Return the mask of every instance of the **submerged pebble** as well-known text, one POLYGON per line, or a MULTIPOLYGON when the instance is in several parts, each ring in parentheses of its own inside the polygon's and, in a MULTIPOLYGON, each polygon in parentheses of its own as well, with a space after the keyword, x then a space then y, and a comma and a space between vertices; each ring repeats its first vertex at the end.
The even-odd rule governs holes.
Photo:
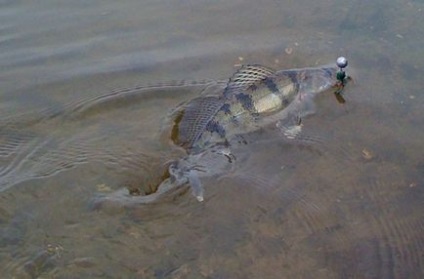
POLYGON ((289 55, 293 53, 293 49, 294 48, 288 47, 286 48, 285 49, 285 53, 289 55))
POLYGON ((376 156, 371 151, 365 148, 364 148, 361 153, 363 158, 368 161, 373 159, 376 156))

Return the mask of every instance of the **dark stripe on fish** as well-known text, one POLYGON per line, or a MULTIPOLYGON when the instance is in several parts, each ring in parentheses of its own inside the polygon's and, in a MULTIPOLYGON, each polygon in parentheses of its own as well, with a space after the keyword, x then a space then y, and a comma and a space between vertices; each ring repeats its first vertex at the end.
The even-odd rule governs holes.
MULTIPOLYGON (((295 70, 288 70, 284 71, 284 76, 288 77, 291 81, 294 87, 295 87, 294 91, 297 92, 298 92, 300 86, 299 83, 299 72, 295 70)), ((290 96, 281 96, 281 99, 282 107, 285 108, 292 102, 292 97, 290 96)), ((268 85, 267 83, 268 90, 269 89, 272 91, 272 84, 268 85)), ((276 83, 272 80, 269 81, 273 82, 274 84, 276 83)), ((277 92, 279 92, 278 88, 276 88, 277 90, 277 92)), ((273 92, 276 93, 274 90, 273 92)))
POLYGON ((277 85, 272 78, 265 78, 264 81, 264 83, 269 90, 274 93, 280 92, 279 91, 277 85))
POLYGON ((224 103, 220 109, 221 112, 222 110, 225 114, 230 115, 231 115, 231 111, 230 107, 231 108, 230 104, 226 103, 225 104, 224 103))
POLYGON ((252 99, 251 95, 243 93, 239 93, 235 95, 236 98, 241 104, 244 109, 249 111, 250 112, 255 112, 255 108, 254 103, 252 99))
POLYGON ((289 98, 283 97, 281 101, 282 101, 282 106, 285 107, 286 107, 290 104, 291 100, 287 99, 289 98))
POLYGON ((293 84, 295 87, 295 91, 297 92, 299 90, 300 84, 299 80, 300 82, 299 72, 297 71, 289 70, 291 71, 286 71, 284 72, 286 76, 288 76, 291 80, 293 84))
POLYGON ((208 131, 212 133, 217 133, 221 138, 225 138, 226 133, 225 129, 218 121, 212 120, 207 124, 206 131, 208 131))

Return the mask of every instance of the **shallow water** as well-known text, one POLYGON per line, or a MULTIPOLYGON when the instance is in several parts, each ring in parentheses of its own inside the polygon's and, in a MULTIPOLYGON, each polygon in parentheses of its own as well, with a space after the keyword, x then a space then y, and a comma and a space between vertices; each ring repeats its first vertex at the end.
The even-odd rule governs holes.
POLYGON ((424 59, 422 55, 424 2, 420 1, 321 1, 312 5, 307 1, 180 1, 176 3, 162 1, 46 1, 40 2, 0 1, 0 99, 0 271, 4 278, 416 278, 424 277, 424 203, 423 80, 424 59), (240 63, 256 63, 279 69, 313 66, 330 63, 341 54, 349 59, 348 73, 354 78, 343 93, 347 103, 340 105, 330 92, 316 97, 316 113, 303 119, 302 140, 285 141, 272 125, 246 137, 247 144, 237 147, 237 165, 228 173, 204 179, 205 202, 197 202, 186 187, 156 203, 147 205, 93 204, 94 197, 126 187, 137 187, 148 193, 160 181, 166 162, 181 156, 181 150, 172 146, 166 135, 168 114, 177 106, 230 77, 240 63))

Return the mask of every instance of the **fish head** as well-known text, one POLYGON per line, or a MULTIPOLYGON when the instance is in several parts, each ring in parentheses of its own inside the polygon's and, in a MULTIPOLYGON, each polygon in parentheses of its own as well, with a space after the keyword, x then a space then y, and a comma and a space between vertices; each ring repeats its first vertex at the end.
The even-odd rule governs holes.
POLYGON ((307 94, 316 94, 327 90, 335 86, 338 82, 337 77, 338 67, 334 66, 324 66, 326 67, 313 68, 309 68, 300 70, 297 76, 298 78, 299 89, 302 93, 307 94))

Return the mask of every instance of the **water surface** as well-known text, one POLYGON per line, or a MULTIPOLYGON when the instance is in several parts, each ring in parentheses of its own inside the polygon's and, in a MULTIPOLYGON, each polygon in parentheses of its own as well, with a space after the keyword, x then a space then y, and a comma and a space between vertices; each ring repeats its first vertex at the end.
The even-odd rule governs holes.
POLYGON ((420 1, 322 1, 312 4, 308 1, 177 1, 52 1, 0 1, 0 99, 0 270, 5 278, 395 278, 422 278, 424 267, 424 205, 423 80, 424 59, 422 55, 424 2, 420 1), (127 207, 119 204, 92 205, 96 196, 126 187, 137 187, 148 193, 160 180, 165 162, 182 155, 166 136, 168 114, 179 104, 197 96, 204 90, 225 80, 243 63, 257 63, 278 69, 304 67, 330 63, 341 54, 349 59, 348 73, 354 78, 345 91, 346 104, 340 105, 330 92, 316 97, 316 114, 303 119, 302 141, 286 141, 272 125, 250 135, 246 144, 237 148, 239 158, 233 171, 205 180, 205 202, 198 203, 186 188, 154 204, 127 207))

